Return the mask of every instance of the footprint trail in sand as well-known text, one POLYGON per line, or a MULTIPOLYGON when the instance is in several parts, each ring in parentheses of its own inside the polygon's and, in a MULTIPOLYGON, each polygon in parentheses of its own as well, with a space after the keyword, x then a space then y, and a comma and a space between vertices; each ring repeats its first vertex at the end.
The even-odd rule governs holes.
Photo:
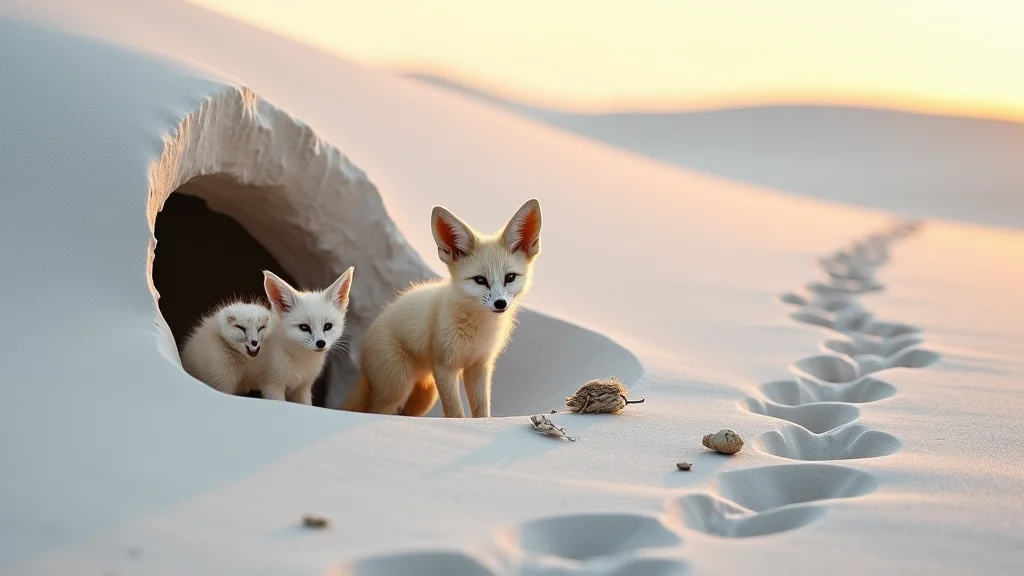
POLYGON ((860 302, 861 295, 885 290, 874 274, 888 261, 890 244, 917 230, 914 224, 901 224, 818 261, 828 280, 808 283, 803 293, 791 292, 779 296, 783 302, 800 307, 789 316, 796 321, 830 330, 836 333, 822 344, 825 353, 797 360, 790 367, 793 379, 761 384, 759 397, 748 397, 739 403, 739 409, 788 422, 781 430, 767 432, 753 440, 754 449, 805 464, 762 467, 720 474, 713 493, 686 495, 677 504, 686 526, 717 536, 741 538, 777 533, 802 527, 825 513, 823 501, 867 495, 878 487, 872 475, 841 465, 808 462, 837 461, 888 456, 900 450, 900 440, 891 434, 857 423, 863 405, 895 396, 896 387, 872 375, 891 368, 924 368, 940 360, 937 353, 917 347, 923 342, 918 327, 878 320, 860 302))

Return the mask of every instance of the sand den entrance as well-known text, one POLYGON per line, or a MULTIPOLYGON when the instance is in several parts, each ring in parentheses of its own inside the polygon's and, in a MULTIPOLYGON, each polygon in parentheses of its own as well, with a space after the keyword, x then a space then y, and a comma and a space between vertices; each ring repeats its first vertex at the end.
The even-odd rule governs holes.
POLYGON ((408 245, 386 213, 380 195, 365 174, 334 148, 322 142, 311 129, 244 88, 226 88, 183 118, 175 132, 167 137, 161 157, 150 165, 148 215, 151 232, 149 277, 160 315, 163 350, 177 361, 177 353, 190 329, 203 313, 230 296, 263 296, 262 269, 271 270, 299 289, 324 289, 351 265, 355 267, 345 334, 352 344, 348 355, 335 349, 314 391, 314 405, 337 406, 355 377, 354 360, 365 329, 394 294, 414 281, 434 276, 408 245))

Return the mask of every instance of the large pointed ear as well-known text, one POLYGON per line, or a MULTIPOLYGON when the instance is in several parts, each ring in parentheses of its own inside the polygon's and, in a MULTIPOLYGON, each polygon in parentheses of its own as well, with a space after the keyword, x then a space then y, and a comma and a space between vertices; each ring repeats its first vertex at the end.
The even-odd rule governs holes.
POLYGON ((542 221, 541 210, 539 200, 531 199, 524 203, 506 225, 502 232, 502 239, 506 247, 511 251, 518 251, 524 253, 529 260, 535 257, 540 253, 540 236, 542 221))
POLYGON ((234 325, 237 321, 236 315, 232 312, 230 307, 222 307, 218 312, 219 318, 222 322, 228 325, 234 325))
POLYGON ((354 267, 350 266, 325 292, 329 302, 336 307, 342 310, 346 310, 348 303, 350 290, 354 272, 354 267))
POLYGON ((295 290, 286 282, 270 271, 264 270, 263 273, 265 278, 264 283, 265 291, 275 311, 282 313, 286 313, 293 309, 297 299, 295 290))
POLYGON ((434 239, 438 249, 439 258, 447 264, 451 264, 460 258, 469 254, 473 249, 475 242, 475 235, 469 227, 448 210, 440 206, 434 206, 431 215, 431 227, 434 239))

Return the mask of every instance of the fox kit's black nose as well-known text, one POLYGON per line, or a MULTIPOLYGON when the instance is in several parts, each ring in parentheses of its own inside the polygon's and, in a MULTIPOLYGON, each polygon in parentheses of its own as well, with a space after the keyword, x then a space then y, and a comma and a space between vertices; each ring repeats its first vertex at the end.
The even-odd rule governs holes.
POLYGON ((258 343, 258 341, 256 340, 252 340, 250 341, 252 346, 256 346, 258 343))
POLYGON ((317 348, 322 349, 326 346, 326 342, 323 340, 318 340, 316 343, 317 348))
POLYGON ((494 302, 494 307, 499 310, 503 310, 507 307, 507 303, 504 299, 499 299, 494 302))

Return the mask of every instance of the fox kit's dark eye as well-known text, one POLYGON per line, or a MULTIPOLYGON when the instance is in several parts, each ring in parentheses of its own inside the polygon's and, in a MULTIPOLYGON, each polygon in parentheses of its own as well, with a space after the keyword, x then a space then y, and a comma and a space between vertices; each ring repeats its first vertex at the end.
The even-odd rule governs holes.
POLYGON ((474 276, 472 279, 474 280, 476 284, 481 285, 488 287, 489 287, 489 285, 486 278, 483 276, 477 275, 479 276, 474 276))
POLYGON ((329 323, 326 323, 323 328, 323 329, 325 332, 329 331, 333 328, 333 324, 329 323))
POLYGON ((309 325, 307 324, 299 324, 299 329, 304 332, 311 333, 311 329, 309 325))
POLYGON ((235 325, 234 327, 244 332, 245 334, 245 330, 246 331, 244 327, 239 325, 235 325))
POLYGON ((504 282, 506 284, 510 284, 508 283, 514 282, 518 275, 515 273, 508 273, 505 275, 504 282))
POLYGON ((260 326, 257 331, 259 333, 265 330, 266 328, 266 326, 260 326))

